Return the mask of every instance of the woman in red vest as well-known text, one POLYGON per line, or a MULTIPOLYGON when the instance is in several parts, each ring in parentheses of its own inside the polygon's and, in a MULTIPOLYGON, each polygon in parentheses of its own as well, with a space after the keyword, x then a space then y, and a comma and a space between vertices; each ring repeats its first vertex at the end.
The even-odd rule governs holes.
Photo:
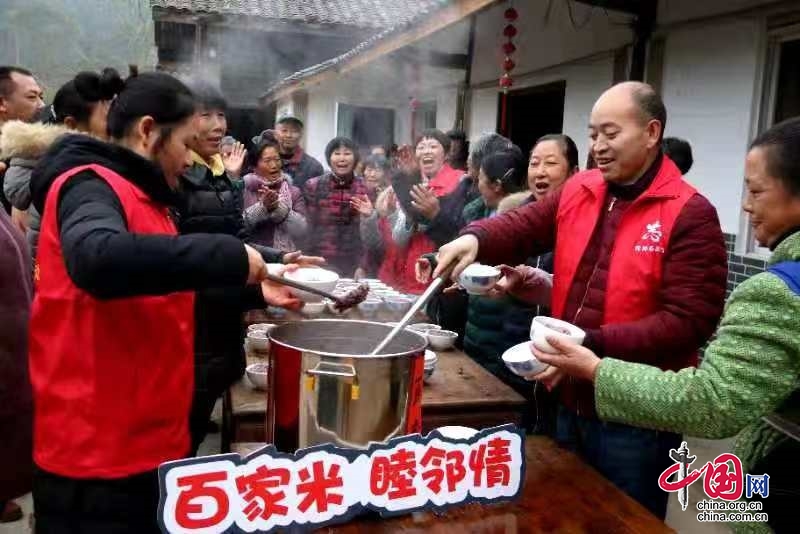
MULTIPOLYGON (((178 236, 169 209, 175 200, 173 189, 191 160, 188 146, 192 137, 193 95, 183 84, 166 74, 152 73, 129 79, 110 108, 107 130, 114 144, 107 144, 86 136, 67 136, 56 143, 34 173, 31 184, 34 204, 43 215, 38 254, 40 277, 32 310, 29 360, 34 403, 34 502, 38 533, 158 533, 156 516, 159 495, 157 469, 161 463, 186 456, 190 446, 188 420, 193 384, 193 290, 258 283, 266 271, 261 255, 232 236, 200 234, 178 236)), ((285 292, 263 285, 265 299, 276 305, 296 305, 285 292)))

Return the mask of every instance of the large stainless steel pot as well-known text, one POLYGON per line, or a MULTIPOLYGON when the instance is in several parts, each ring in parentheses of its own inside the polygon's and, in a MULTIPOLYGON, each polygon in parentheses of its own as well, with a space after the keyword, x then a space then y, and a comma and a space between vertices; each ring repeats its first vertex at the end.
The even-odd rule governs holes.
POLYGON ((394 436, 421 431, 421 403, 425 340, 423 336, 409 331, 401 332, 379 356, 368 355, 392 329, 385 324, 363 321, 341 320, 315 320, 284 324, 270 332, 271 344, 267 415, 267 440, 283 452, 293 452, 297 449, 323 443, 333 443, 343 447, 364 448, 371 442, 384 441, 394 436))

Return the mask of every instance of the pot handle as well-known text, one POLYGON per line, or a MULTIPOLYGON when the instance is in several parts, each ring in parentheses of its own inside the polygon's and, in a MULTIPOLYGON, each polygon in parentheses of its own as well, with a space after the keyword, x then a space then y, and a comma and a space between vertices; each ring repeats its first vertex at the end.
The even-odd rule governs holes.
POLYGON ((348 378, 356 378, 357 376, 354 366, 347 364, 341 364, 321 361, 315 368, 306 370, 307 375, 326 376, 332 376, 348 378), (328 366, 328 370, 324 368, 328 366))

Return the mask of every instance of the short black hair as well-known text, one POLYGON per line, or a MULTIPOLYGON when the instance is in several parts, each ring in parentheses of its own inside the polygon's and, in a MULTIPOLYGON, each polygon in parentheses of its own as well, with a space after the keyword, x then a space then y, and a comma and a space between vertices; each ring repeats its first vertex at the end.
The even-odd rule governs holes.
POLYGON ((168 130, 193 116, 195 109, 193 93, 179 80, 167 74, 159 72, 151 72, 127 79, 122 90, 112 102, 108 116, 108 133, 111 138, 119 140, 125 137, 136 120, 145 116, 151 116, 156 123, 168 130))
POLYGON ((481 168, 488 179, 494 183, 500 183, 504 192, 508 194, 516 192, 521 189, 526 178, 526 164, 522 152, 517 147, 517 150, 504 150, 488 155, 481 164, 481 168))
POLYGON ((767 162, 767 172, 773 177, 781 181, 787 189, 793 196, 800 197, 800 116, 777 124, 762 133, 753 140, 749 149, 761 148, 765 151, 767 162))
POLYGON ((642 84, 634 89, 632 94, 633 100, 642 113, 646 121, 655 120, 659 121, 661 125, 661 140, 663 140, 667 122, 667 110, 661 96, 657 93, 653 87, 647 84, 642 84))
POLYGON ((279 144, 276 137, 274 135, 271 130, 262 133, 260 140, 258 144, 254 153, 254 163, 258 161, 262 156, 263 152, 266 148, 271 147, 279 150, 279 144))
POLYGON ((106 68, 100 73, 87 71, 78 73, 74 78, 63 85, 56 93, 52 105, 55 121, 62 124, 67 117, 72 117, 79 122, 87 122, 95 105, 102 101, 111 101, 124 87, 124 82, 117 71, 112 68, 106 68))
POLYGON ((351 150, 354 154, 354 164, 357 165, 359 160, 359 152, 358 147, 354 141, 347 137, 339 136, 332 139, 327 145, 325 149, 325 157, 328 164, 330 166, 331 156, 334 151, 340 148, 346 148, 351 150))
POLYGON ((29 71, 23 68, 15 66, 0 66, 0 97, 6 98, 6 97, 10 96, 14 89, 15 84, 12 79, 12 74, 15 73, 20 75, 33 77, 33 74, 29 71))
POLYGON ((570 170, 579 166, 579 153, 576 145, 572 138, 564 134, 548 134, 538 138, 533 148, 542 142, 549 141, 555 141, 559 146, 568 163, 570 170))
POLYGON ((693 164, 693 156, 691 146, 686 140, 675 137, 666 137, 662 143, 662 148, 664 152, 677 166, 683 175, 687 175, 693 164))
POLYGON ((228 105, 227 101, 219 89, 210 83, 201 80, 190 81, 188 85, 194 97, 197 110, 219 110, 227 113, 228 105))
POLYGON ((416 147, 422 140, 427 139, 434 139, 438 141, 442 146, 444 150, 445 155, 449 152, 451 143, 450 138, 446 135, 440 130, 434 128, 430 128, 422 131, 418 136, 415 142, 414 146, 416 147))
POLYGON ((447 131, 446 135, 453 141, 457 141, 466 142, 467 137, 465 132, 461 130, 454 130, 447 131))

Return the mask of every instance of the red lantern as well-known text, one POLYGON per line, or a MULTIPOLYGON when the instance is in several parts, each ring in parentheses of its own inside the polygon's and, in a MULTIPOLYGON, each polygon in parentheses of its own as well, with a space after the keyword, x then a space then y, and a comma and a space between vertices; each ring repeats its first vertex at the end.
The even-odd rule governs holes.
POLYGON ((503 69, 508 72, 509 71, 513 70, 515 67, 515 63, 510 57, 506 56, 503 62, 503 69))
POLYGON ((509 39, 514 37, 517 35, 517 31, 516 27, 512 24, 508 24, 504 29, 503 31, 503 35, 509 38, 509 39))
POLYGON ((412 111, 417 111, 419 107, 420 104, 418 100, 414 97, 412 97, 409 104, 412 111))
POLYGON ((511 41, 507 41, 509 42, 503 43, 502 47, 503 51, 507 56, 514 53, 516 51, 516 47, 511 41))
POLYGON ((513 21, 517 20, 518 16, 518 13, 515 8, 511 7, 507 9, 506 9, 504 13, 504 15, 505 19, 509 21, 513 21))
POLYGON ((510 76, 508 72, 506 72, 501 76, 500 81, 500 87, 504 89, 507 89, 513 85, 513 80, 510 76))

